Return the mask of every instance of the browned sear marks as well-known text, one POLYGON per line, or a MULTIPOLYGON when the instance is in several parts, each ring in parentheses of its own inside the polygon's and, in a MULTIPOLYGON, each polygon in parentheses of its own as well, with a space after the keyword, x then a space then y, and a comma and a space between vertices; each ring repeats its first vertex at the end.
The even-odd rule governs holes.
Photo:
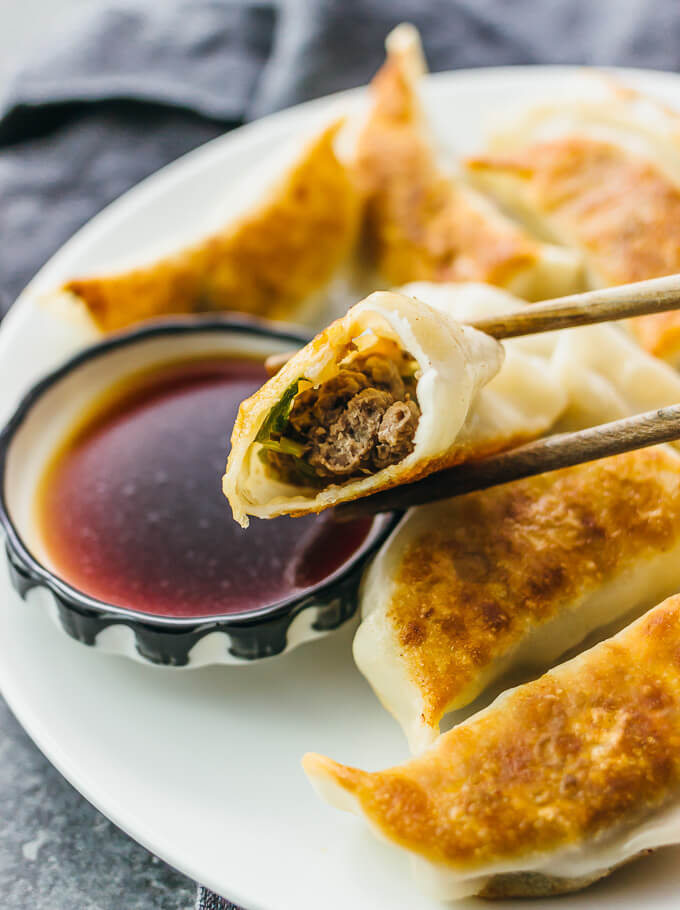
POLYGON ((334 142, 340 124, 327 128, 306 150, 303 156, 263 205, 236 223, 193 246, 150 265, 117 275, 71 280, 65 287, 82 299, 101 330, 111 331, 150 317, 180 313, 234 310, 277 318, 290 317, 305 298, 324 285, 350 252, 358 231, 361 201, 353 175, 334 153, 334 142))
POLYGON ((484 668, 522 639, 530 628, 549 620, 582 594, 597 587, 627 561, 672 546, 680 534, 680 474, 675 458, 660 448, 642 450, 468 495, 437 505, 426 534, 410 543, 401 557, 388 614, 409 672, 423 699, 425 723, 436 725, 451 703, 484 668))
POLYGON ((399 56, 389 57, 372 82, 373 110, 359 138, 357 154, 357 172, 367 199, 364 220, 364 239, 367 258, 390 284, 399 285, 418 280, 447 281, 483 281, 503 286, 517 272, 536 260, 536 246, 521 228, 500 218, 490 204, 483 211, 471 201, 470 192, 454 182, 438 168, 413 84, 399 56))
MULTIPOLYGON (((540 678, 505 695, 491 710, 443 735, 425 755, 384 772, 367 773, 315 755, 305 757, 305 766, 312 775, 326 776, 356 796, 363 812, 389 839, 436 862, 469 869, 502 859, 514 859, 579 843, 622 825, 631 824, 675 795, 680 787, 680 596, 670 598, 621 634, 540 678)), ((663 534, 662 521, 651 535, 663 534)))
MULTIPOLYGON (((608 285, 618 285, 680 272, 680 189, 652 163, 614 144, 580 136, 570 136, 548 142, 536 143, 514 154, 473 158, 467 164, 473 173, 494 172, 516 176, 521 182, 529 204, 564 231, 566 241, 584 249, 601 281, 608 285)), ((636 317, 632 323, 641 345, 661 357, 680 341, 680 315, 676 312, 636 317)))

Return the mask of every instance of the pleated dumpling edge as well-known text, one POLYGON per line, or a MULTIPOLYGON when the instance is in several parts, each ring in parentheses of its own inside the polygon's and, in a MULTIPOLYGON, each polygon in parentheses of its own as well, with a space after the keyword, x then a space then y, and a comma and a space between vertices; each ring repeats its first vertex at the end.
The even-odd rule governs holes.
POLYGON ((645 852, 680 841, 680 597, 674 595, 618 634, 531 682, 504 692, 493 704, 443 735, 424 754, 384 771, 366 772, 314 753, 304 756, 303 767, 318 794, 333 806, 360 815, 378 837, 409 853, 418 882, 436 898, 450 900, 476 895, 489 898, 542 897, 580 890, 645 852))

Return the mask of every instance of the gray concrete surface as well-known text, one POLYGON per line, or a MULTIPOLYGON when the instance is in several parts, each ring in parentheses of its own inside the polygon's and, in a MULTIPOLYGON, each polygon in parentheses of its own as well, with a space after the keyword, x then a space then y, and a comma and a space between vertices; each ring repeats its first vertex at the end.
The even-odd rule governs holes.
POLYGON ((20 727, 4 702, 0 699, 0 906, 5 910, 167 910, 188 910, 193 907, 195 892, 194 884, 147 852, 115 827, 80 796, 48 762, 20 727))

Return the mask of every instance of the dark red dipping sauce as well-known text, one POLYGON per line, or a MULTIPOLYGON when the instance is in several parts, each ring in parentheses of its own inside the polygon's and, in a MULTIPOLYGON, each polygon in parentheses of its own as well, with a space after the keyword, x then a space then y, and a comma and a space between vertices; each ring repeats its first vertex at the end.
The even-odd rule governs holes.
POLYGON ((191 617, 233 613, 263 607, 316 585, 346 563, 368 536, 371 519, 338 525, 328 517, 282 518, 267 521, 254 519, 246 531, 237 525, 221 489, 229 438, 239 403, 254 392, 267 377, 261 362, 238 358, 185 361, 137 377, 108 396, 56 454, 43 479, 38 503, 44 543, 56 572, 71 585, 96 598, 112 604, 157 615, 191 617))

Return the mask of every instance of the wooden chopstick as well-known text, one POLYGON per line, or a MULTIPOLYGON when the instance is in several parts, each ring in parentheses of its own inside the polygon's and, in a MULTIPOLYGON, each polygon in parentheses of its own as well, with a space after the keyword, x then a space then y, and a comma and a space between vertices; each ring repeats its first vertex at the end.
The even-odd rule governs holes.
POLYGON ((530 305, 517 311, 468 323, 473 327, 498 339, 522 336, 663 312, 680 308, 680 274, 581 293, 530 305))
POLYGON ((494 486, 516 480, 680 438, 680 403, 576 432, 558 434, 546 437, 497 455, 432 474, 422 480, 381 492, 365 498, 337 506, 333 512, 339 520, 349 520, 378 513, 399 510, 494 486))
MULTIPOLYGON (((658 313, 680 308, 680 274, 598 290, 594 290, 530 305, 519 310, 494 317, 472 321, 469 325, 498 339, 510 338, 658 313)), ((296 352, 284 352, 269 357, 265 364, 268 373, 272 377, 296 352)))

